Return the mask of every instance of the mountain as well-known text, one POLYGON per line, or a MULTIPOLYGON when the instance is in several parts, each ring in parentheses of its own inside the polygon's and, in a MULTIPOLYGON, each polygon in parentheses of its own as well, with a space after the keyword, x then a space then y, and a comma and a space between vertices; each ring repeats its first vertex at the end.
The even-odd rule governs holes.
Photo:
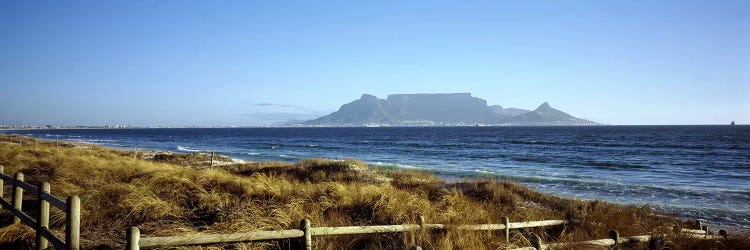
POLYGON ((464 121, 487 122, 491 115, 485 100, 479 98, 473 97, 468 93, 457 93, 455 94, 402 94, 390 95, 386 100, 387 106, 397 120, 404 121, 431 121, 441 123, 455 123, 464 121))
POLYGON ((546 102, 533 111, 514 108, 504 108, 498 105, 488 106, 486 101, 480 98, 474 97, 469 93, 450 93, 446 94, 398 94, 390 95, 384 100, 368 94, 363 94, 359 99, 341 106, 339 110, 328 115, 312 120, 296 124, 304 126, 443 126, 490 125, 593 125, 598 123, 574 117, 562 111, 553 108, 546 102))
POLYGON ((384 124, 395 124, 399 123, 399 119, 395 118, 388 109, 388 105, 387 101, 368 94, 363 94, 360 99, 348 103, 341 106, 339 110, 333 113, 308 122, 312 124, 329 125, 333 126, 340 125, 354 125, 358 124, 362 125, 371 123, 384 124))
POLYGON ((530 125, 595 125, 598 123, 574 117, 562 111, 552 108, 547 102, 543 102, 538 108, 533 111, 524 113, 514 117, 515 121, 521 124, 530 125))
POLYGON ((502 115, 511 116, 515 116, 526 113, 531 112, 530 110, 521 109, 515 108, 510 108, 504 109, 502 106, 498 105, 494 105, 492 106, 488 107, 492 109, 494 113, 502 115))

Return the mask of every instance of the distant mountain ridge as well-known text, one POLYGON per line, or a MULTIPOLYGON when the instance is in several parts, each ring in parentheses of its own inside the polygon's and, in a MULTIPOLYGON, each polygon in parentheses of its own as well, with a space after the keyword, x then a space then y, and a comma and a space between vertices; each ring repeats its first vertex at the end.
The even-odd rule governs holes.
POLYGON ((474 97, 469 93, 448 93, 446 94, 396 94, 390 95, 385 99, 380 99, 373 95, 363 94, 359 99, 341 106, 339 110, 328 115, 312 120, 299 123, 298 125, 309 126, 448 126, 505 125, 597 125, 598 123, 574 117, 562 111, 552 108, 546 101, 533 111, 514 108, 506 109, 498 105, 488 106, 484 99, 474 97))

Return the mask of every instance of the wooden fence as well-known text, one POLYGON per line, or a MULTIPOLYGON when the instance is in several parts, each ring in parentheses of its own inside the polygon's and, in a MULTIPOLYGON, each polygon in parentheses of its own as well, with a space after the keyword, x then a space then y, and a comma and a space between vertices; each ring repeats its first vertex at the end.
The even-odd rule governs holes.
MULTIPOLYGON (((436 224, 424 224, 424 217, 419 216, 416 224, 364 226, 328 227, 311 227, 310 221, 306 219, 302 220, 299 229, 268 231, 260 231, 230 234, 213 234, 203 235, 155 237, 141 238, 140 231, 137 227, 132 227, 127 230, 127 250, 137 250, 141 248, 160 247, 168 247, 192 245, 201 245, 290 239, 299 241, 299 249, 312 250, 312 236, 319 236, 366 234, 412 232, 423 233, 427 230, 449 230, 482 231, 504 230, 505 242, 509 242, 510 230, 515 229, 564 225, 569 222, 562 220, 553 220, 518 222, 511 223, 507 217, 503 217, 503 224, 454 225, 436 224)), ((608 233, 611 238, 571 243, 556 243, 544 244, 540 237, 532 234, 530 238, 531 246, 513 249, 517 250, 539 250, 571 245, 590 246, 604 246, 609 247, 634 242, 649 242, 653 235, 647 235, 620 237, 616 230, 612 230, 608 233)), ((680 233, 692 237, 711 239, 727 238, 727 233, 723 230, 719 231, 720 236, 709 234, 707 227, 698 220, 697 225, 699 229, 687 229, 675 228, 675 233, 680 233)), ((411 236, 412 250, 421 250, 416 241, 413 233, 411 236)))
MULTIPOLYGON (((310 221, 306 219, 302 220, 299 229, 268 231, 260 231, 230 234, 218 234, 187 236, 150 237, 141 239, 140 230, 136 227, 130 227, 127 232, 127 250, 135 250, 150 247, 156 247, 234 243, 270 240, 296 239, 300 241, 300 249, 312 250, 312 236, 345 235, 366 234, 412 232, 441 229, 446 230, 486 231, 497 230, 504 230, 506 242, 509 238, 509 231, 513 229, 539 227, 564 225, 568 222, 564 220, 553 220, 518 222, 512 222, 505 216, 502 224, 455 225, 435 224, 424 224, 424 217, 420 216, 417 219, 418 224, 359 226, 333 227, 311 227, 310 221)), ((412 245, 416 244, 413 233, 411 239, 412 245)))
MULTIPOLYGON (((572 246, 595 246, 614 247, 621 244, 644 242, 648 242, 655 236, 659 237, 665 235, 646 235, 622 237, 619 234, 616 230, 609 230, 609 239, 599 239, 580 242, 564 243, 556 243, 544 244, 541 238, 535 235, 533 235, 530 241, 532 246, 512 249, 513 250, 542 250, 553 249, 557 247, 572 246)), ((718 235, 712 235, 706 230, 680 229, 675 227, 675 234, 683 234, 688 237, 710 239, 725 239, 729 236, 725 230, 720 230, 718 235)))
POLYGON ((64 201, 50 193, 50 186, 48 182, 43 182, 40 188, 25 182, 24 177, 22 173, 17 173, 12 177, 4 174, 4 166, 0 166, 0 203, 2 207, 11 211, 14 215, 13 222, 15 224, 22 222, 36 231, 36 243, 37 249, 47 249, 50 242, 55 249, 78 250, 80 243, 80 199, 76 196, 70 196, 64 201), (58 237, 49 228, 50 204, 66 213, 65 240, 58 237), (36 218, 33 218, 22 210, 23 196, 25 190, 36 195, 36 202, 39 208, 36 218), (12 185, 12 199, 11 203, 5 200, 3 193, 5 183, 12 185))

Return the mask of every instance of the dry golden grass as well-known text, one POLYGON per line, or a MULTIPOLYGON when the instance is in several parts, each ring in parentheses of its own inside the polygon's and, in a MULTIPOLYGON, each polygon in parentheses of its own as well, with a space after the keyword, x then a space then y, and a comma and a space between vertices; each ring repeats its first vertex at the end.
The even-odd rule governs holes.
MULTIPOLYGON (((50 182, 53 194, 62 197, 77 195, 82 199, 82 241, 84 248, 123 248, 126 228, 137 225, 145 237, 215 233, 226 233, 297 228, 300 220, 307 218, 316 226, 379 225, 413 223, 417 215, 424 215, 428 223, 465 224, 484 223, 499 223, 504 215, 515 221, 571 218, 573 223, 564 228, 513 230, 510 243, 506 243, 499 232, 463 232, 447 231, 415 236, 423 249, 503 249, 530 245, 525 236, 531 233, 543 235, 546 241, 577 241, 606 238, 609 229, 617 229, 622 236, 667 233, 671 225, 688 225, 673 217, 657 216, 648 208, 564 199, 539 193, 521 185, 489 179, 470 180, 458 183, 448 183, 425 171, 396 171, 370 167, 357 160, 336 161, 313 159, 296 163, 268 162, 229 165, 213 169, 204 168, 205 157, 192 162, 190 155, 178 155, 165 162, 157 162, 164 159, 134 159, 132 152, 87 145, 51 143, 28 138, 0 135, 0 165, 4 165, 6 173, 23 172, 30 183, 50 182)), ((411 245, 404 234, 353 235, 314 238, 315 249, 404 249, 411 245)), ((11 215, 6 211, 0 215, 0 248, 23 249, 33 245, 33 232, 27 227, 7 224, 11 215)), ((294 242, 282 241, 210 246, 209 249, 288 249, 294 242)), ((700 249, 717 242, 690 239, 678 241, 669 237, 672 249, 700 249), (680 245, 673 242, 689 242, 680 245)), ((722 242, 724 249, 747 249, 750 245, 746 237, 722 242)), ((62 231, 64 214, 53 209, 51 229, 62 231)), ((32 196, 24 206, 33 211, 32 196)))

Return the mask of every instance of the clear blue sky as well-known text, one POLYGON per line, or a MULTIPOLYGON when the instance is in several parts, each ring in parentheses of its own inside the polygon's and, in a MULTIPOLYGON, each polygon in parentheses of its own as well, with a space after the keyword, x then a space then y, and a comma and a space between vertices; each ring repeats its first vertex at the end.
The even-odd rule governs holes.
POLYGON ((285 119, 310 118, 337 110, 339 106, 368 93, 385 99, 388 94, 470 92, 494 105, 532 109, 544 101, 575 116, 610 124, 705 124, 750 123, 750 1, 346 1, 0 1, 0 6, 0 124, 104 125, 109 124, 153 125, 262 125, 285 119))

